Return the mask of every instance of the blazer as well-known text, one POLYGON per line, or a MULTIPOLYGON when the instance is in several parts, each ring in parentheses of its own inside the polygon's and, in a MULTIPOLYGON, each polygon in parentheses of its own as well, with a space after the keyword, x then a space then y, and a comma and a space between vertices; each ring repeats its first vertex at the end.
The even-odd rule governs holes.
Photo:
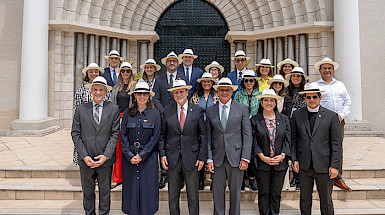
POLYGON ((291 117, 292 105, 292 100, 290 96, 286 96, 282 99, 284 99, 283 109, 282 109, 281 113, 285 115, 290 118, 291 117))
POLYGON ((341 160, 342 146, 342 134, 339 119, 337 114, 321 106, 320 106, 312 133, 310 131, 310 124, 309 124, 307 107, 302 108, 294 112, 291 119, 292 137, 291 157, 293 161, 298 161, 300 164, 300 169, 304 170, 308 170, 310 165, 310 158, 312 158, 314 169, 317 173, 328 173, 329 166, 338 169, 339 169, 341 160))
MULTIPOLYGON (((192 69, 191 78, 189 82, 190 85, 192 85, 192 88, 190 89, 191 95, 195 93, 197 85, 198 84, 197 79, 201 78, 203 74, 204 73, 202 69, 198 68, 199 67, 192 66, 192 69)), ((182 64, 178 66, 177 71, 185 75, 185 73, 184 69, 183 64, 182 64)), ((191 72, 190 70, 189 72, 191 72)), ((188 77, 187 78, 188 80, 188 77)))
POLYGON ((104 69, 104 73, 100 76, 103 76, 107 81, 107 85, 114 87, 113 86, 115 85, 111 77, 110 70, 110 68, 108 67, 104 69))
POLYGON ((222 165, 225 155, 231 166, 238 167, 242 158, 243 159, 250 161, 251 157, 252 141, 252 132, 249 115, 248 108, 244 105, 232 100, 225 131, 222 127, 219 114, 219 103, 214 104, 207 109, 206 116, 208 135, 208 159, 213 159, 214 165, 218 167, 222 165))
MULTIPOLYGON (((253 137, 253 159, 258 170, 269 171, 271 166, 263 161, 259 158, 258 154, 261 153, 268 157, 270 156, 270 141, 269 132, 266 125, 265 120, 262 112, 261 112, 251 118, 251 122, 253 137)), ((280 113, 275 112, 276 118, 276 127, 275 150, 275 156, 285 152, 286 156, 285 159, 278 165, 272 167, 276 171, 280 171, 288 169, 288 159, 290 155, 291 135, 290 121, 289 121, 288 117, 280 113)))
POLYGON ((203 161, 207 161, 207 137, 206 126, 203 117, 203 111, 199 106, 189 102, 186 118, 183 130, 181 130, 177 112, 177 104, 173 103, 165 107, 165 109, 162 120, 162 129, 159 144, 159 152, 161 157, 166 156, 168 161, 169 168, 174 168, 176 165, 181 153, 183 164, 187 170, 192 170, 197 168, 195 165, 197 160, 203 161))
POLYGON ((79 165, 82 167, 88 167, 83 160, 84 157, 89 156, 92 158, 102 154, 109 158, 101 167, 110 166, 115 163, 115 150, 119 135, 120 114, 118 106, 107 101, 104 101, 102 114, 100 123, 98 126, 93 117, 93 104, 92 102, 79 105, 75 110, 72 127, 71 134, 74 145, 78 152, 79 165))
MULTIPOLYGON (((167 78, 167 73, 164 73, 156 78, 155 83, 153 88, 153 92, 155 92, 155 97, 154 95, 153 100, 155 107, 160 111, 161 115, 164 111, 164 107, 171 103, 175 103, 175 101, 172 92, 167 91, 170 87, 167 78)), ((188 83, 187 77, 182 74, 183 73, 176 72, 176 78, 181 78, 179 79, 185 80, 186 83, 188 83)), ((192 92, 189 92, 189 96, 190 94, 192 92)))

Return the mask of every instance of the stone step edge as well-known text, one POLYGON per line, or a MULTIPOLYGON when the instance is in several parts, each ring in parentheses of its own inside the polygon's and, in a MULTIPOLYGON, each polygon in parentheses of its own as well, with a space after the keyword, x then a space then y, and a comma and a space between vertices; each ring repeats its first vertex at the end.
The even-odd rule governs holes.
POLYGON ((384 133, 380 131, 345 131, 344 134, 344 136, 349 137, 383 137, 384 135, 384 133))

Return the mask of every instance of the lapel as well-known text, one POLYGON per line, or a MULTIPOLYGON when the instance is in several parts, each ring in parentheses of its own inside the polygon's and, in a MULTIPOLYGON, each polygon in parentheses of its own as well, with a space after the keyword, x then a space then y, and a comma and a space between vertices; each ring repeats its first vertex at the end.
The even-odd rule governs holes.
POLYGON ((224 131, 221 124, 220 120, 219 109, 219 102, 217 102, 217 103, 212 106, 214 106, 212 110, 213 110, 214 113, 212 114, 213 118, 212 116, 213 121, 212 122, 213 124, 216 123, 218 127, 219 127, 222 132, 224 132, 224 131))
POLYGON ((110 107, 108 103, 108 102, 105 101, 103 104, 103 109, 101 119, 99 126, 100 128, 100 125, 104 123, 104 122, 108 116, 110 111, 110 107))
POLYGON ((234 116, 237 110, 234 109, 238 108, 235 106, 237 106, 235 102, 233 101, 235 100, 232 100, 230 106, 230 110, 226 124, 226 128, 225 130, 226 132, 230 124, 230 121, 236 116, 234 116))
POLYGON ((299 111, 303 112, 299 114, 301 117, 306 129, 306 133, 307 132, 309 136, 312 136, 310 130, 310 126, 308 118, 308 113, 306 105, 305 107, 297 111, 299 111))
MULTIPOLYGON (((172 116, 174 123, 176 123, 177 127, 179 131, 180 132, 181 132, 180 121, 179 123, 178 114, 177 108, 177 104, 176 102, 169 105, 172 105, 172 111, 173 115, 172 116)), ((186 120, 185 121, 186 123, 186 120)))
POLYGON ((263 114, 264 113, 261 113, 257 115, 257 119, 260 124, 263 128, 268 139, 269 139, 269 133, 264 119, 263 114))
POLYGON ((322 120, 324 117, 324 110, 320 105, 319 112, 317 114, 316 119, 313 130, 312 135, 312 137, 315 133, 317 129, 320 125, 322 120))
POLYGON ((90 102, 85 104, 85 108, 90 120, 91 120, 91 124, 92 124, 95 130, 97 130, 99 126, 95 121, 93 115, 93 105, 92 101, 90 102))
MULTIPOLYGON (((166 91, 170 88, 169 85, 167 77, 167 70, 166 73, 165 72, 163 78, 162 76, 158 77, 161 78, 162 82, 163 80, 164 89, 168 94, 171 98, 172 100, 173 96, 172 93, 168 91, 166 91)), ((163 90, 162 88, 161 90, 163 90)))
POLYGON ((112 83, 113 85, 113 81, 111 77, 110 69, 108 66, 105 70, 106 76, 104 76, 106 79, 108 83, 112 83))
POLYGON ((193 112, 193 106, 192 108, 193 104, 190 102, 188 102, 188 107, 187 114, 185 122, 184 129, 187 129, 185 128, 189 125, 188 124, 187 122, 191 119, 193 112))

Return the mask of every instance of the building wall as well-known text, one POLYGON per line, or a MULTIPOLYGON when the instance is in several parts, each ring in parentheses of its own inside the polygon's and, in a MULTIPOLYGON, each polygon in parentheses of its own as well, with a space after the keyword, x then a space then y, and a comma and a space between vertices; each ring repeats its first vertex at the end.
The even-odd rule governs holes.
MULTIPOLYGON (((10 125, 10 122, 18 118, 19 104, 19 86, 21 63, 21 50, 23 14, 23 0, 13 0, 11 1, 0 1, 0 45, 1 49, 0 56, 0 60, 1 76, 0 80, 1 90, 0 111, 0 130, 9 129, 10 125)), ((39 68, 31 68, 32 71, 39 68)))
POLYGON ((374 129, 385 132, 385 122, 382 111, 385 104, 384 94, 385 90, 385 74, 384 70, 385 48, 385 42, 384 38, 385 32, 385 25, 383 25, 383 20, 385 20, 385 5, 382 1, 374 0, 360 0, 359 2, 360 38, 362 82, 363 119, 370 121, 374 129))

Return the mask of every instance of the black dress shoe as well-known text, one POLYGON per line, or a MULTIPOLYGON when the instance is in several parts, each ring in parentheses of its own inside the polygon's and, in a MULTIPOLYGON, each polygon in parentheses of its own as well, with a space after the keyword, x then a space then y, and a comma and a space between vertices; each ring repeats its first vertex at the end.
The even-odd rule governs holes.
POLYGON ((204 190, 204 180, 199 180, 199 190, 204 190))
POLYGON ((243 180, 241 188, 241 192, 245 192, 245 182, 243 180))
POLYGON ((180 184, 180 190, 182 190, 183 189, 185 184, 184 185, 184 180, 182 180, 180 184))
POLYGON ((298 178, 295 177, 294 176, 290 182, 290 187, 295 187, 298 181, 298 178))
POLYGON ((253 192, 257 192, 258 190, 258 188, 254 179, 249 179, 249 189, 253 192))
POLYGON ((159 182, 159 189, 163 189, 166 185, 167 181, 167 178, 163 177, 162 177, 159 182))
POLYGON ((299 180, 296 184, 296 190, 300 190, 300 187, 299 180))
POLYGON ((122 184, 121 183, 120 181, 119 183, 117 183, 111 184, 111 189, 113 189, 122 184))

